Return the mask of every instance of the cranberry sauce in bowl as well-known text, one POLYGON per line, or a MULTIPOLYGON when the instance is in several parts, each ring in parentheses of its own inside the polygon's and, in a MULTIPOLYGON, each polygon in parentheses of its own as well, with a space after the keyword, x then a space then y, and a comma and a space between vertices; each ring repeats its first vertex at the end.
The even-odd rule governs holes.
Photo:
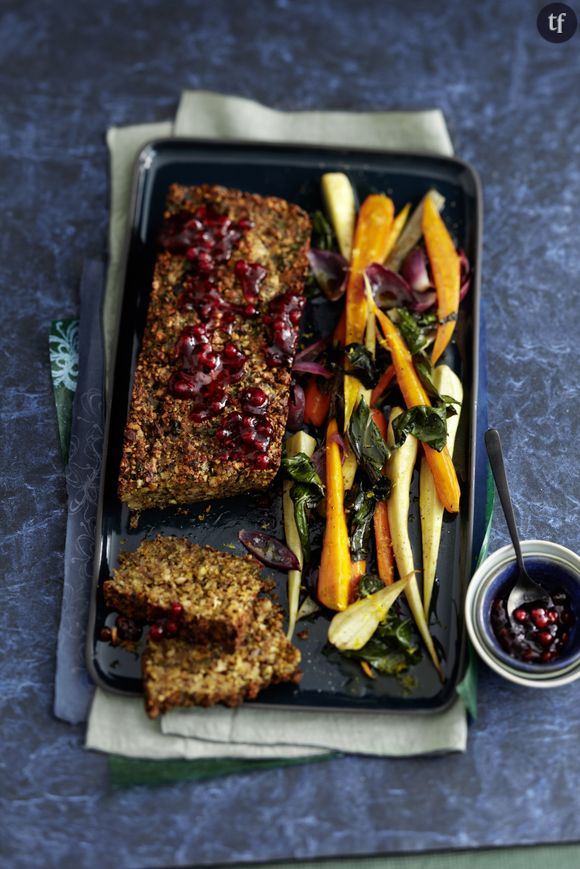
POLYGON ((492 630, 501 648, 512 658, 523 663, 543 665, 562 660, 573 647, 578 622, 572 595, 566 590, 568 574, 559 566, 542 560, 526 560, 526 568, 533 580, 551 593, 553 606, 549 607, 539 600, 529 602, 518 607, 510 619, 507 609, 507 599, 517 576, 517 566, 510 567, 504 572, 505 586, 492 601, 489 618, 492 630))
POLYGON ((580 557, 562 546, 546 541, 530 540, 522 542, 522 551, 526 567, 533 579, 548 591, 554 605, 548 607, 535 600, 517 609, 512 619, 508 618, 506 609, 507 599, 516 578, 517 568, 513 547, 508 545, 490 555, 477 570, 468 587, 465 602, 465 614, 468 633, 476 652, 492 669, 512 682, 532 687, 555 687, 580 678, 580 557))

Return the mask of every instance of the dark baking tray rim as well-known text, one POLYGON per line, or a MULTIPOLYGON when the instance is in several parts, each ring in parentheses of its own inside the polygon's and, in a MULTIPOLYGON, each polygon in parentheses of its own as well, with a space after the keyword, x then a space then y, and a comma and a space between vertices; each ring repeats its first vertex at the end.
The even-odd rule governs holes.
MULTIPOLYGON (((162 138, 151 140, 142 147, 133 165, 130 215, 121 256, 122 265, 119 280, 123 287, 111 348, 111 366, 105 371, 106 409, 100 481, 95 528, 95 547, 86 644, 86 661, 89 674, 97 686, 111 693, 132 697, 139 696, 135 691, 117 687, 105 679, 96 663, 94 634, 103 550, 103 510, 114 382, 118 360, 122 305, 126 288, 127 273, 139 209, 143 207, 143 195, 153 151, 164 148, 182 163, 193 162, 181 152, 192 149, 211 150, 213 159, 228 157, 227 163, 240 163, 252 153, 268 161, 277 162, 290 155, 292 164, 322 170, 324 162, 368 161, 370 168, 379 159, 424 164, 439 164, 467 174, 473 187, 474 203, 472 218, 474 226, 472 287, 472 346, 471 359, 472 369, 470 410, 469 477, 466 538, 472 571, 477 553, 473 552, 477 460, 479 391, 480 384, 481 268, 483 214, 481 181, 477 172, 470 162, 456 157, 418 150, 408 151, 300 144, 266 143, 240 139, 224 141, 198 138, 162 138)), ((410 708, 405 706, 361 708, 338 705, 309 706, 278 703, 258 703, 260 707, 300 711, 311 709, 342 712, 429 715, 440 713, 449 708, 457 698, 456 688, 465 674, 467 663, 467 641, 464 616, 460 608, 458 632, 462 638, 456 678, 444 701, 436 706, 410 708)), ((430 174, 419 169, 413 173, 430 181, 430 174)), ((465 592, 468 580, 462 584, 462 596, 465 592)))

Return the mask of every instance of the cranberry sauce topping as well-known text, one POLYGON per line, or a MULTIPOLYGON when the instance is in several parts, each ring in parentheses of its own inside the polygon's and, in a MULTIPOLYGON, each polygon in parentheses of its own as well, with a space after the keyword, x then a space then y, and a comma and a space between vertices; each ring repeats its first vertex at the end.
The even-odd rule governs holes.
MULTIPOLYGON (((245 312, 246 305, 230 305, 220 293, 216 284, 215 268, 229 260, 242 237, 254 225, 248 220, 232 221, 225 215, 218 214, 201 205, 194 213, 184 211, 172 216, 165 224, 159 240, 162 246, 174 253, 184 254, 192 265, 183 282, 177 308, 185 312, 195 312, 201 322, 184 328, 176 343, 175 352, 179 367, 170 379, 169 390, 175 397, 192 401, 191 419, 195 422, 202 422, 221 413, 228 403, 228 386, 243 379, 246 356, 232 343, 227 343, 219 353, 213 346, 214 333, 219 329, 226 336, 230 334, 237 316, 254 316, 256 310, 245 312)), ((263 280, 268 271, 260 265, 259 279, 263 280)))
POLYGON ((269 306, 268 311, 263 317, 264 323, 270 328, 272 344, 266 349, 266 362, 271 367, 280 367, 286 365, 295 352, 299 333, 298 328, 306 300, 303 296, 299 296, 291 293, 286 293, 273 299, 269 306))
MULTIPOLYGON (((169 381, 169 390, 174 397, 191 401, 191 421, 198 423, 219 417, 215 438, 223 448, 222 460, 236 459, 253 464, 256 468, 266 470, 271 463, 268 453, 274 430, 268 419, 269 397, 261 388, 248 385, 236 394, 229 388, 246 377, 246 355, 235 343, 235 323, 260 317, 260 291, 269 271, 262 264, 238 258, 233 266, 235 279, 244 300, 237 304, 225 298, 218 284, 218 267, 230 260, 245 233, 253 227, 251 221, 244 219, 234 221, 202 205, 193 212, 181 211, 167 220, 160 236, 160 245, 173 253, 184 255, 188 261, 177 303, 180 311, 193 313, 199 322, 184 328, 175 345, 176 369, 169 381), (231 400, 236 408, 227 412, 231 400)), ((263 318, 270 343, 265 352, 267 366, 276 367, 286 366, 294 355, 298 339, 298 330, 305 299, 292 293, 287 293, 271 301, 263 318)), ((167 625, 160 625, 160 636, 167 636, 167 625)))
POLYGON ((247 397, 248 393, 252 393, 250 399, 254 404, 246 403, 243 407, 247 408, 252 407, 253 411, 241 412, 232 412, 226 415, 221 425, 217 430, 215 436, 217 440, 224 448, 220 458, 223 462, 233 459, 250 460, 258 469, 265 470, 270 467, 271 461, 267 453, 274 431, 271 423, 264 418, 268 402, 266 394, 260 388, 250 388, 241 395, 247 397))
POLYGON ((563 591, 552 592, 553 608, 547 608, 540 600, 520 606, 513 614, 513 620, 515 624, 511 624, 507 611, 507 597, 497 598, 493 601, 490 618, 493 631, 501 646, 511 656, 526 663, 548 663, 557 659, 564 651, 569 638, 569 632, 575 620, 568 595, 563 591))
POLYGON ((234 269, 236 275, 240 281, 245 299, 250 304, 256 301, 257 297, 259 296, 260 286, 267 274, 267 269, 258 263, 249 263, 244 260, 238 260, 235 265, 234 269))
POLYGON ((184 210, 170 216, 164 223, 158 239, 161 246, 173 253, 183 254, 197 266, 197 270, 202 274, 209 274, 216 264, 227 262, 243 236, 254 225, 248 220, 233 221, 224 214, 220 214, 205 206, 200 206, 192 212, 184 210))

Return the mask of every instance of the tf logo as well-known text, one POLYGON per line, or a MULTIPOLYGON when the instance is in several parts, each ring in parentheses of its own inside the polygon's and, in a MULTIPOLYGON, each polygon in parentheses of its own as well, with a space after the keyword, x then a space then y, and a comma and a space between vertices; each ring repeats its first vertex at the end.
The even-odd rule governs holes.
POLYGON ((540 34, 545 40, 554 43, 560 43, 568 41, 575 33, 577 28, 577 18, 573 9, 568 5, 561 3, 552 3, 543 7, 540 11, 537 18, 537 27, 540 34))

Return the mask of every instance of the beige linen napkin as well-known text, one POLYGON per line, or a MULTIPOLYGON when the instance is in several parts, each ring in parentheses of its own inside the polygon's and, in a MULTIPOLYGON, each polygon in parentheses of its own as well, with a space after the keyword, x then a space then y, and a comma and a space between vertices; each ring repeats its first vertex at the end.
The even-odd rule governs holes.
MULTIPOLYGON (((278 710, 246 705, 238 709, 179 710, 152 722, 146 717, 141 699, 120 697, 97 689, 91 710, 85 747, 133 757, 165 758, 178 757, 191 759, 212 757, 265 758, 307 757, 333 751, 389 756, 400 756, 466 750, 467 724, 464 704, 459 698, 447 711, 432 715, 420 715, 365 712, 312 712, 278 710)), ((140 149, 148 140, 173 135, 197 138, 247 140, 360 147, 379 150, 394 149, 452 154, 452 146, 441 111, 356 113, 340 112, 278 112, 246 99, 201 91, 183 93, 173 128, 167 123, 110 129, 107 138, 111 160, 111 204, 110 259, 105 306, 106 347, 109 354, 123 283, 123 263, 131 197, 132 166, 140 149)))

